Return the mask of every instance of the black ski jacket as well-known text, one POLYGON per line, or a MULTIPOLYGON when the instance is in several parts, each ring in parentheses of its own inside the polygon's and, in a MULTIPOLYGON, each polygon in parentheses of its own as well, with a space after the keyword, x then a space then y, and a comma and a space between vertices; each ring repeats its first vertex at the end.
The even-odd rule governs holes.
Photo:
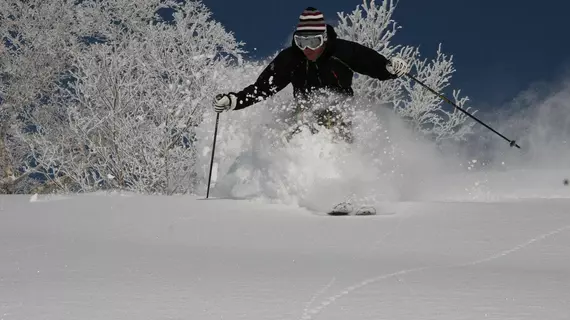
POLYGON ((285 88, 288 84, 292 84, 296 98, 301 98, 315 89, 326 89, 349 96, 353 96, 352 83, 354 72, 382 80, 393 79, 397 77, 387 71, 386 67, 388 60, 383 56, 374 50, 354 42, 337 38, 337 35, 332 26, 327 25, 327 41, 325 50, 315 62, 308 60, 301 49, 294 44, 280 52, 272 62, 262 72, 255 83, 234 94, 237 96, 237 105, 235 110, 243 109, 265 99, 285 88))

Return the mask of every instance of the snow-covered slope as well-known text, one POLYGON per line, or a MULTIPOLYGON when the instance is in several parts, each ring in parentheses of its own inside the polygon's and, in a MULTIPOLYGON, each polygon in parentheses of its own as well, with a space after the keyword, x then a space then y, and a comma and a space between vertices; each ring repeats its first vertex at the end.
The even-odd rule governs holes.
MULTIPOLYGON (((383 319, 497 319, 570 319, 570 187, 561 183, 569 176, 568 85, 564 90, 539 103, 533 103, 518 117, 510 117, 499 130, 518 140, 524 149, 514 149, 485 130, 482 137, 451 149, 437 149, 433 142, 424 141, 388 109, 356 103, 354 122, 355 144, 334 143, 326 130, 313 135, 303 131, 285 143, 276 106, 266 102, 243 111, 222 114, 215 160, 213 199, 206 200, 189 196, 148 196, 116 193, 60 196, 0 196, 0 320, 169 319, 177 320, 242 319, 252 320, 383 319), (321 214, 343 199, 375 205, 380 215, 364 217, 332 217, 321 214)), ((198 173, 192 180, 205 189, 211 153, 214 115, 206 116, 197 133, 198 173)))
POLYGON ((218 199, 203 200, 186 196, 173 197, 99 194, 65 197, 0 196, 0 320, 51 319, 55 320, 78 319, 297 319, 570 319, 570 199, 524 199, 495 202, 395 202, 390 204, 393 215, 366 217, 327 217, 293 206, 218 199))

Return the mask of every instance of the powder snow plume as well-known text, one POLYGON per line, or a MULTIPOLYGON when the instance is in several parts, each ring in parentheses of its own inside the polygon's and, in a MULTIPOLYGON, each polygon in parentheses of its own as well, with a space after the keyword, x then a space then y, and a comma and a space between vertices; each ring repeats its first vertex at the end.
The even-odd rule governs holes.
MULTIPOLYGON (((353 102, 346 108, 352 111, 354 142, 350 144, 336 138, 331 130, 321 130, 314 135, 308 128, 303 128, 290 139, 286 139, 287 128, 280 120, 279 104, 269 102, 261 103, 244 110, 222 114, 216 154, 217 180, 212 193, 215 197, 251 199, 295 205, 315 210, 324 210, 341 201, 375 203, 383 201, 399 201, 414 198, 438 173, 449 169, 445 159, 438 156, 437 148, 431 142, 423 141, 408 128, 405 123, 389 108, 368 105, 362 101, 353 102)), ((210 152, 211 137, 205 136, 203 149, 210 152)), ((205 130, 209 135, 212 130, 205 130)))
MULTIPOLYGON (((523 150, 510 148, 508 143, 483 128, 467 142, 459 143, 450 142, 445 149, 417 134, 389 107, 370 104, 362 100, 353 100, 348 108, 352 110, 355 142, 351 144, 335 140, 333 134, 325 129, 313 135, 309 130, 303 130, 288 141, 284 138, 286 130, 282 120, 282 108, 290 104, 285 94, 242 110, 222 114, 216 154, 215 184, 211 192, 215 197, 244 199, 301 206, 313 210, 325 210, 342 201, 371 204, 408 201, 476 201, 483 202, 530 198, 565 198, 570 196, 570 188, 564 187, 562 181, 570 175, 569 150, 565 147, 569 138, 568 125, 570 86, 565 85, 545 96, 528 101, 514 100, 508 108, 520 111, 507 116, 489 116, 491 124, 506 135, 517 139, 523 150)), ((201 145, 204 180, 207 175, 215 115, 210 115, 198 132, 201 145)), ((520 95, 528 98, 529 92, 520 95)))

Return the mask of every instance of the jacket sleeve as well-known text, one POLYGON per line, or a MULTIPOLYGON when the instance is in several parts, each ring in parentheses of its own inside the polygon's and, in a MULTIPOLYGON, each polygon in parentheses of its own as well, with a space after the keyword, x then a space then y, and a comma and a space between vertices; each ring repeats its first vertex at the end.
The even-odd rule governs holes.
POLYGON ((264 100, 282 90, 291 82, 291 78, 293 57, 293 53, 290 49, 286 49, 279 53, 275 58, 262 72, 254 84, 248 86, 241 91, 235 94, 237 97, 237 107, 233 110, 239 110, 250 106, 256 103, 264 100))
POLYGON ((355 42, 339 39, 338 40, 336 54, 338 58, 348 65, 354 72, 372 77, 381 80, 394 79, 398 77, 388 72, 387 67, 389 60, 375 50, 355 42))

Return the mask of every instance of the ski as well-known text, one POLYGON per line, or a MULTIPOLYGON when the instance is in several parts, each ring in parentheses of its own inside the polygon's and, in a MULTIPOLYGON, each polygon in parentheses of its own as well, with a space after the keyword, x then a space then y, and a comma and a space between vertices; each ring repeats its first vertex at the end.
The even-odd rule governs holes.
POLYGON ((328 215, 333 216, 363 216, 376 215, 376 209, 372 206, 360 206, 356 208, 350 203, 346 202, 338 204, 334 206, 332 210, 327 213, 328 215))

